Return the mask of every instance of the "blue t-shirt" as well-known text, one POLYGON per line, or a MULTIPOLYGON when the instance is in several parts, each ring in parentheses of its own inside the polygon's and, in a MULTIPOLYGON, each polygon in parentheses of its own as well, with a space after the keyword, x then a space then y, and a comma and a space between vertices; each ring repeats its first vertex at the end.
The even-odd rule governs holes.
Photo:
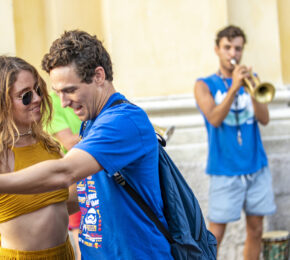
MULTIPOLYGON (((208 157, 206 171, 208 174, 215 175, 224 175, 229 176, 249 174, 257 171, 268 164, 267 159, 261 139, 257 120, 254 115, 254 112, 250 95, 241 87, 238 93, 238 100, 233 102, 233 103, 228 114, 220 126, 216 127, 210 124, 203 114, 208 135, 208 157), (237 136, 238 130, 239 128, 241 132, 242 144, 239 144, 237 136), (238 121, 237 123, 236 112, 238 115, 238 121)), ((232 82, 231 78, 222 79, 219 75, 214 74, 206 78, 200 78, 208 87, 214 99, 216 105, 221 104, 227 94, 228 89, 227 86, 231 86, 232 82), (226 80, 227 84, 223 81, 226 80)))
POLYGON ((78 183, 78 195, 82 214, 79 241, 83 259, 90 260, 97 259, 116 260, 172 259, 170 252, 170 245, 154 224, 144 213, 132 198, 127 193, 124 188, 115 182, 113 174, 118 171, 123 175, 126 180, 143 198, 163 223, 167 227, 163 212, 163 204, 160 191, 158 171, 158 142, 153 128, 145 112, 140 108, 134 105, 125 103, 111 107, 110 106, 115 100, 126 99, 122 94, 115 93, 110 98, 98 116, 92 120, 88 121, 82 134, 83 138, 81 142, 74 147, 85 151, 92 155, 102 166, 104 170, 84 179, 78 183))

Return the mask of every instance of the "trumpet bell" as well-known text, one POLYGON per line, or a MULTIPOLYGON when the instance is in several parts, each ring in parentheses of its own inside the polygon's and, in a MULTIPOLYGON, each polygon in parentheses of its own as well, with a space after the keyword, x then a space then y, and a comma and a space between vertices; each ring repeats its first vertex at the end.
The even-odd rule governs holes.
POLYGON ((271 83, 263 82, 254 88, 254 92, 253 95, 256 100, 261 103, 268 103, 272 101, 275 95, 275 89, 273 85, 271 83))
MULTIPOLYGON (((245 85, 245 89, 257 102, 262 103, 268 103, 272 101, 275 95, 275 87, 270 83, 265 82, 261 83, 258 78, 251 73, 250 74, 250 78, 246 78, 244 79, 245 85)), ((230 63, 234 66, 238 65, 235 59, 231 59, 230 63)))

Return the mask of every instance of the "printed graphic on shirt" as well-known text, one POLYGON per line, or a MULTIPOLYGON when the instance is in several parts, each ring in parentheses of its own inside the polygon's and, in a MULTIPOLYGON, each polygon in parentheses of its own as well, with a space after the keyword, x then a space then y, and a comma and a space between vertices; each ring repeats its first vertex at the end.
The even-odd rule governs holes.
MULTIPOLYGON (((229 112, 223 122, 224 123, 230 126, 237 126, 236 113, 238 113, 238 120, 239 120, 238 124, 241 125, 245 123, 249 124, 253 124, 254 122, 254 113, 250 95, 246 92, 242 94, 238 95, 238 104, 237 108, 235 102, 232 104, 229 112)), ((219 90, 218 90, 214 98, 215 102, 218 106, 223 101, 227 94, 227 92, 223 92, 223 93, 219 90)))
POLYGON ((82 215, 80 226, 79 242, 89 247, 100 248, 102 244, 102 221, 100 211, 100 205, 95 186, 95 183, 91 176, 90 176, 85 179, 79 182, 78 181, 77 189, 79 202, 82 215))

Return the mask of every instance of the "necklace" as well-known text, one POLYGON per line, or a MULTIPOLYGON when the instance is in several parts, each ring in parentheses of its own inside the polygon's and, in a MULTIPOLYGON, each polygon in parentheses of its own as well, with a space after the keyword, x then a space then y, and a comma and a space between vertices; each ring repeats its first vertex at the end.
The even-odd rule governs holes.
POLYGON ((17 134, 17 133, 13 135, 16 137, 22 137, 27 135, 31 135, 32 134, 32 130, 30 129, 25 133, 21 133, 17 134))
MULTIPOLYGON (((234 102, 235 108, 235 117, 237 128, 237 141, 240 146, 241 146, 243 141, 242 139, 242 135, 239 123, 238 105, 238 91, 235 96, 234 102)), ((218 70, 217 74, 223 81, 225 88, 226 86, 227 92, 230 87, 227 82, 225 77, 224 76, 221 72, 222 71, 218 70)))

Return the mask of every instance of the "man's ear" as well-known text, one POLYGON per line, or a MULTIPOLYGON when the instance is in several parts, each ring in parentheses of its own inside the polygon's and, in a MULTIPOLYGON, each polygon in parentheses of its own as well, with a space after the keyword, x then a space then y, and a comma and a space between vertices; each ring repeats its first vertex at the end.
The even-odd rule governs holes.
POLYGON ((96 83, 99 84, 103 84, 105 80, 106 76, 105 72, 103 67, 99 66, 97 68, 96 66, 95 73, 95 74, 93 78, 96 83))
POLYGON ((219 50, 219 46, 217 45, 216 44, 214 50, 217 55, 218 55, 219 50))

